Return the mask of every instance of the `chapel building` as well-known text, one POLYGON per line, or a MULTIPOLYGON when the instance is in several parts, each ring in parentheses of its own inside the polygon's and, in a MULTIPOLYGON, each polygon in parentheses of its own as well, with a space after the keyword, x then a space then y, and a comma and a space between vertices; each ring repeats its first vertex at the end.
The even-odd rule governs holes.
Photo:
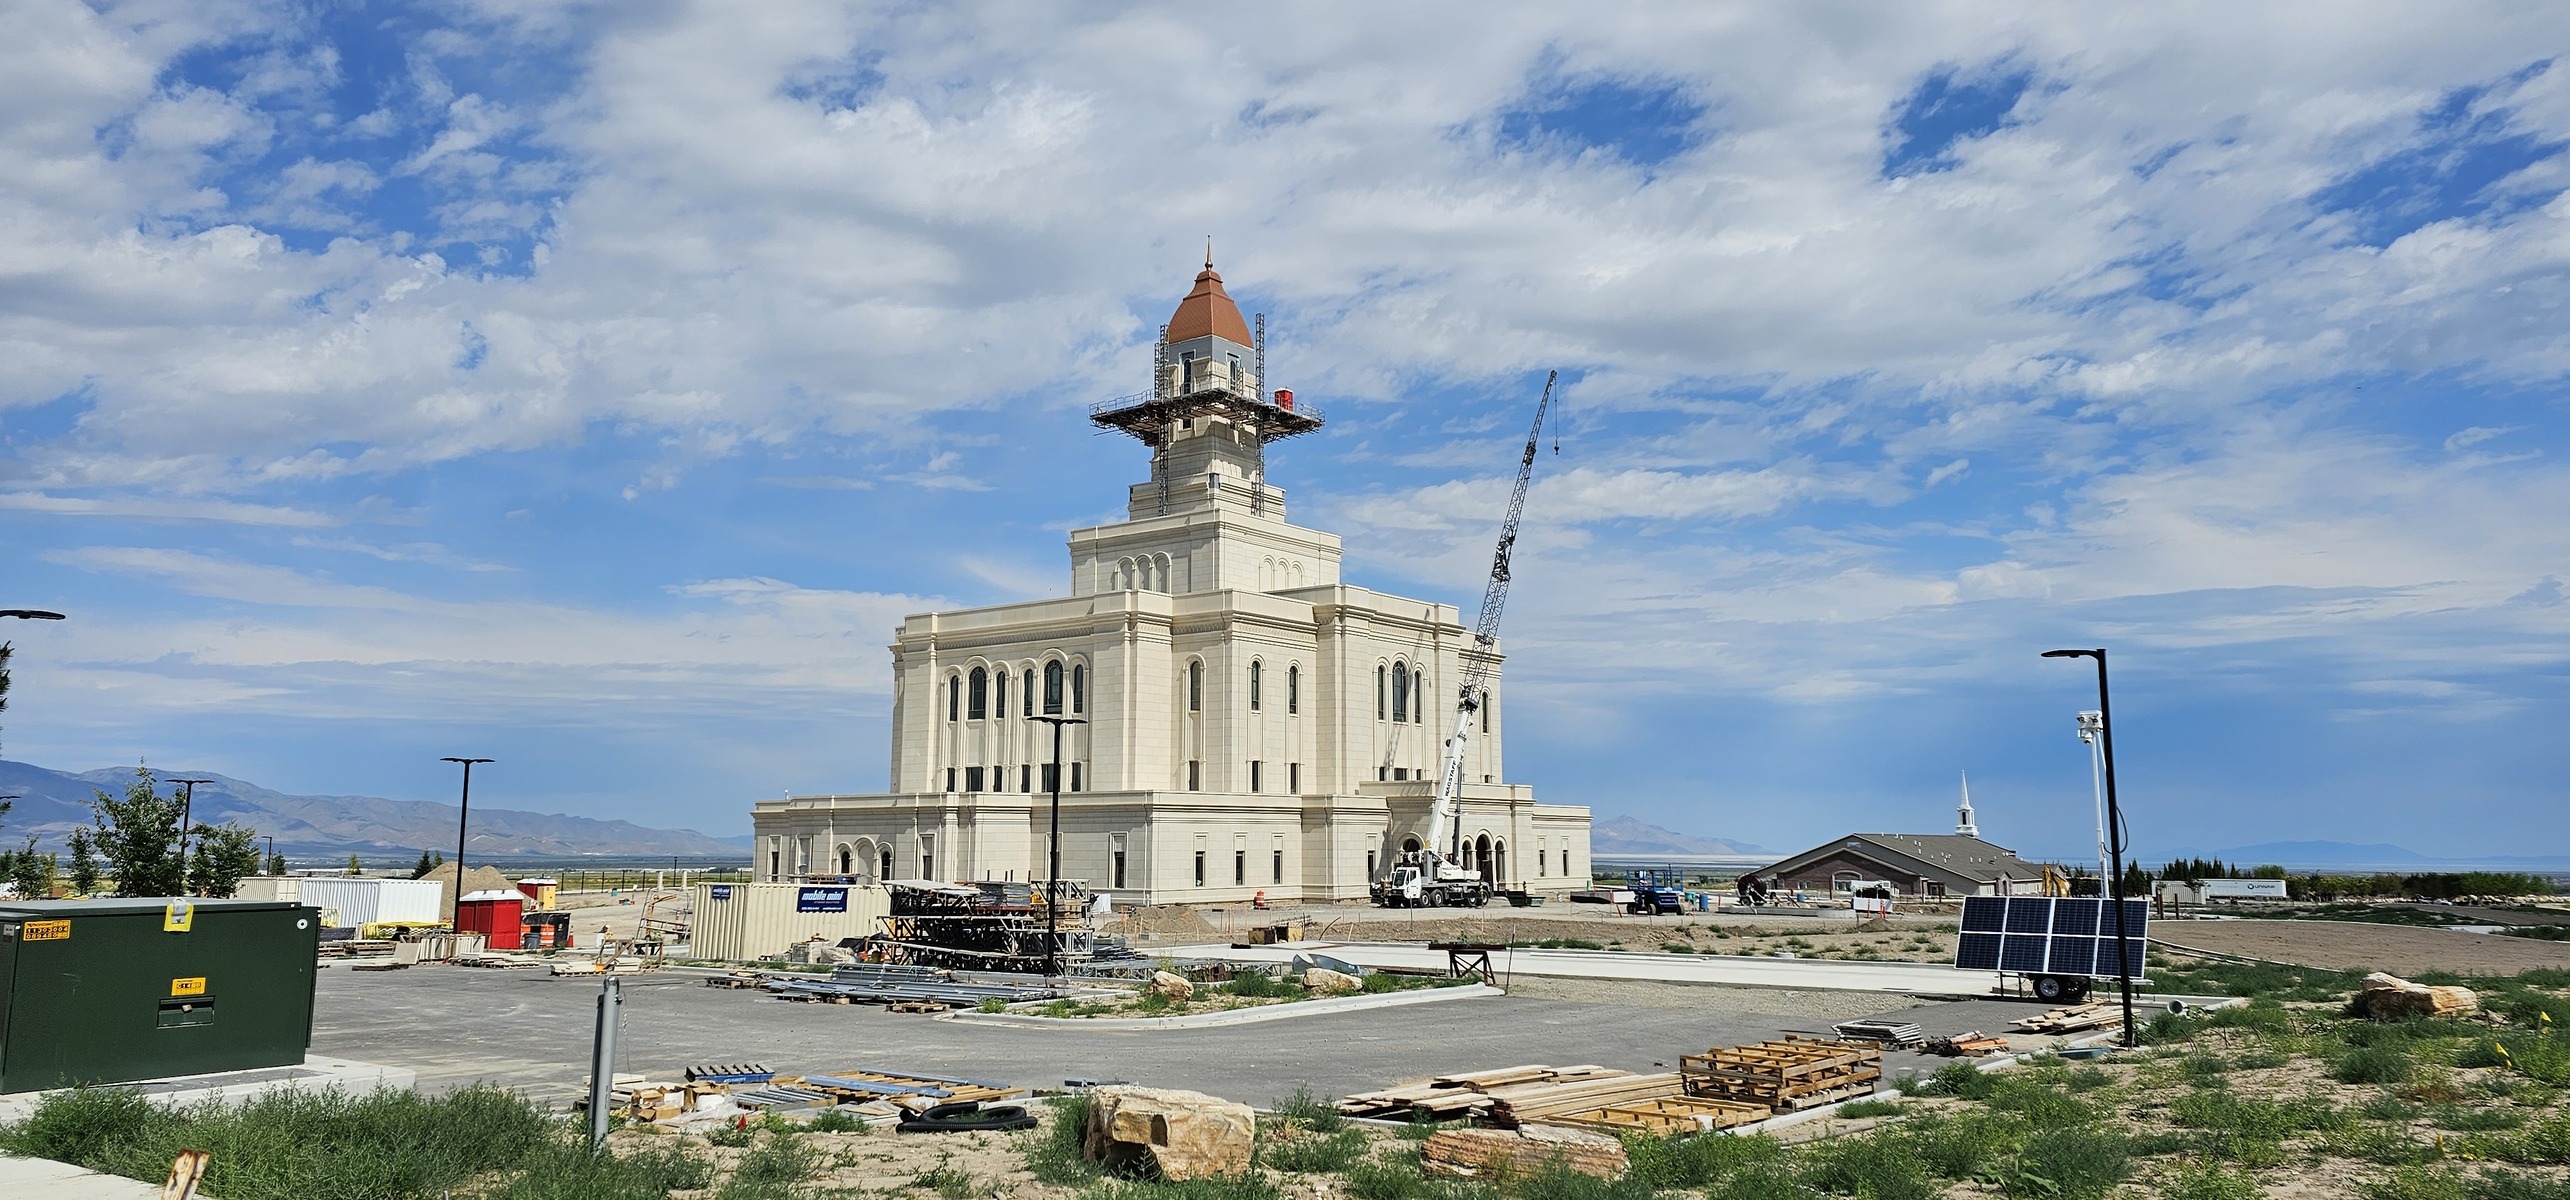
POLYGON ((1162 331, 1151 390, 1096 406, 1091 419, 1151 448, 1149 479, 1129 488, 1127 519, 1069 533, 1070 587, 1065 598, 909 616, 896 631, 889 787, 885 793, 787 797, 754 805, 755 870, 761 879, 1036 880, 1045 874, 1056 726, 1060 726, 1062 874, 1127 903, 1355 901, 1426 837, 1438 769, 1468 656, 1490 656, 1489 699, 1474 719, 1457 824, 1443 849, 1502 888, 1556 891, 1588 882, 1590 810, 1537 802, 1529 786, 1505 782, 1505 703, 1495 647, 1478 648, 1455 608, 1343 583, 1339 538, 1288 522, 1285 492, 1267 482, 1267 446, 1321 428, 1323 415, 1285 390, 1264 391, 1263 324, 1253 333, 1209 262, 1162 331))

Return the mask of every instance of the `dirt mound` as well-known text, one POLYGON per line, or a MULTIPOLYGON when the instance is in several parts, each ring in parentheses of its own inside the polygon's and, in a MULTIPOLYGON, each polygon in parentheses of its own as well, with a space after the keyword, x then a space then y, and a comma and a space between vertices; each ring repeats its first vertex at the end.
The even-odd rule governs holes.
POLYGON ((1215 926, 1194 908, 1182 905, 1139 906, 1120 912, 1123 934, 1130 938, 1183 943, 1198 943, 1222 940, 1222 936, 1215 926))

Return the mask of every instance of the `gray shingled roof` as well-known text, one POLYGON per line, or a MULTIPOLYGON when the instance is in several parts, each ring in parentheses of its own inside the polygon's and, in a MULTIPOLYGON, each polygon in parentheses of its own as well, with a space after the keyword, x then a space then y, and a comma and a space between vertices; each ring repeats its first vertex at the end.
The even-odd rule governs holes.
POLYGON ((1935 870, 1982 883, 1994 883, 2003 877, 2018 880, 2039 878, 2043 868, 2018 857, 2013 851, 1973 837, 1956 834, 1888 834, 1869 833, 1847 835, 1781 861, 1767 870, 1780 871, 1795 869, 1804 859, 1817 857, 1856 841, 1935 870))

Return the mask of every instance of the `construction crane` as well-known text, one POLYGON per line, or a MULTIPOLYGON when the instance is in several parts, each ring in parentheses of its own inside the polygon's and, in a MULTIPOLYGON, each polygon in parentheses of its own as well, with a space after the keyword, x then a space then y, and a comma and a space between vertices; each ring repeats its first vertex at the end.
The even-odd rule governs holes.
POLYGON ((1512 580, 1512 555, 1546 418, 1553 399, 1559 372, 1549 372, 1523 451, 1474 632, 1473 652, 1465 654, 1452 734, 1447 739, 1428 830, 1422 849, 1401 856, 1387 878, 1373 884, 1374 903, 1391 907, 1486 906, 1493 890, 1489 881, 1460 863, 1460 848, 1450 856, 1444 848, 1450 835, 1459 836, 1458 809, 1468 739, 1487 700, 1488 683, 1494 666, 1498 629, 1512 580))

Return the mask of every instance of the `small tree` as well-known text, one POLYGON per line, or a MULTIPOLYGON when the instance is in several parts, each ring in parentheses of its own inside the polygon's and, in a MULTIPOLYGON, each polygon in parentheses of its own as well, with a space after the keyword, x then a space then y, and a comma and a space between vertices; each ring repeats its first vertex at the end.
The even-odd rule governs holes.
POLYGON ((56 855, 36 852, 36 838, 30 836, 23 848, 7 854, 7 875, 20 897, 28 899, 48 899, 57 874, 56 855))
POLYGON ((434 865, 430 851, 423 849, 420 854, 411 879, 415 880, 423 878, 433 869, 434 865))
POLYGON ((84 895, 94 894, 101 885, 101 874, 97 857, 95 841, 89 827, 75 827, 69 836, 71 883, 72 890, 77 894, 84 895))
POLYGON ((352 853, 349 857, 346 868, 345 874, 352 877, 363 875, 363 869, 358 854, 352 853))
POLYGON ((120 896, 166 896, 179 894, 186 881, 185 865, 177 851, 182 813, 179 799, 159 797, 153 775, 147 767, 138 767, 135 779, 121 799, 99 789, 93 799, 96 848, 117 881, 120 896))
POLYGON ((212 826, 199 824, 194 831, 194 843, 188 868, 188 884, 192 894, 226 899, 236 893, 241 879, 257 870, 261 860, 255 832, 248 828, 231 824, 212 826))
POLYGON ((284 876, 289 869, 285 857, 280 853, 271 853, 267 861, 266 874, 273 876, 284 876))

